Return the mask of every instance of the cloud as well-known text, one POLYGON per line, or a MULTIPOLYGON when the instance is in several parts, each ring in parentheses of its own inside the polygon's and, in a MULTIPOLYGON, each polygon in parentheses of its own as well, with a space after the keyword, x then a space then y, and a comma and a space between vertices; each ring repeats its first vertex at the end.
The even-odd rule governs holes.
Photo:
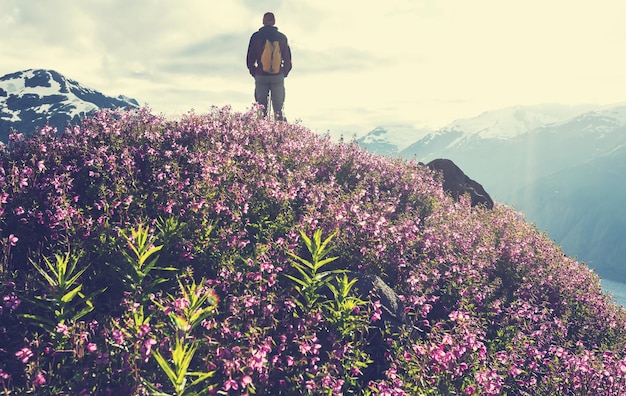
POLYGON ((260 27, 263 12, 274 11, 279 29, 289 37, 295 67, 286 82, 287 94, 286 110, 290 118, 300 118, 322 130, 337 126, 362 124, 362 132, 388 122, 441 124, 497 107, 548 102, 600 102, 623 101, 626 90, 626 57, 620 47, 626 39, 626 26, 621 19, 626 12, 626 2, 615 0, 575 3, 564 0, 529 0, 511 5, 497 0, 471 1, 397 0, 371 7, 358 0, 272 0, 268 1, 246 0, 211 2, 204 0, 28 0, 1 0, 0 5, 0 46, 3 56, 0 75, 28 68, 51 68, 93 89, 112 95, 125 94, 168 114, 209 108, 211 104, 230 104, 239 111, 251 106, 254 84, 245 67, 245 55, 250 35, 260 27))
POLYGON ((172 74, 182 74, 198 76, 208 74, 221 76, 225 78, 231 78, 247 74, 245 59, 249 37, 247 33, 230 33, 204 38, 198 41, 187 43, 178 48, 171 50, 167 57, 161 57, 157 67, 161 71, 172 74))
POLYGON ((299 73, 322 73, 326 74, 339 72, 343 73, 357 70, 366 70, 375 68, 385 62, 386 58, 360 50, 351 48, 333 48, 335 49, 317 50, 301 50, 303 51, 292 50, 293 55, 298 65, 297 69, 299 73))
MULTIPOLYGON (((266 0, 261 2, 257 0, 241 0, 241 3, 248 9, 260 15, 266 12, 274 12, 281 9, 283 5, 287 3, 286 1, 282 0, 266 0)), ((259 22, 261 19, 259 17, 259 22)))

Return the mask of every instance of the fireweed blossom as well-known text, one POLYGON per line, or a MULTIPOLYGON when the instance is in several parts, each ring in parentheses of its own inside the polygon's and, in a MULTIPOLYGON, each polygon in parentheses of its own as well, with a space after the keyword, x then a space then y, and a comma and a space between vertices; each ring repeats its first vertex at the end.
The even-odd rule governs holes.
POLYGON ((381 320, 382 314, 382 309, 381 311, 382 304, 378 301, 374 301, 372 304, 372 310, 373 312, 370 318, 371 322, 377 322, 377 321, 381 320))
POLYGON ((22 301, 16 296, 14 292, 12 292, 7 295, 3 296, 2 301, 4 306, 0 306, 0 313, 4 312, 3 311, 2 308, 7 308, 8 312, 11 312, 17 309, 20 305, 22 301))
POLYGON ((144 361, 147 362, 149 359, 151 355, 152 347, 157 344, 156 340, 152 338, 150 338, 143 341, 142 348, 142 352, 144 357, 144 361))
POLYGON ((98 349, 96 344, 94 343, 88 343, 87 346, 87 351, 91 353, 95 353, 98 349))
MULTIPOLYGON (((584 265, 564 256, 562 251, 517 212, 500 204, 490 210, 472 206, 467 199, 454 200, 443 191, 439 177, 417 162, 380 157, 361 151, 355 142, 334 142, 296 124, 274 123, 257 117, 254 110, 243 114, 216 108, 203 115, 191 113, 171 122, 148 111, 105 110, 58 134, 48 129, 31 137, 12 136, 6 149, 0 150, 0 222, 4 227, 4 260, 19 288, 0 283, 3 312, 0 327, 9 345, 21 345, 25 337, 30 347, 0 355, 0 367, 10 367, 11 361, 24 362, 12 378, 35 378, 41 366, 45 386, 59 386, 59 393, 89 392, 105 382, 108 394, 140 394, 148 381, 165 393, 173 393, 166 375, 157 370, 151 355, 157 347, 171 365, 168 346, 178 330, 173 328, 171 313, 181 318, 191 300, 178 292, 176 278, 186 281, 208 280, 213 308, 195 329, 186 329, 198 347, 188 371, 212 373, 209 392, 268 395, 325 392, 361 395, 366 389, 377 395, 439 394, 443 388, 454 394, 589 394, 598 388, 617 395, 626 391, 626 319, 623 311, 602 294, 598 277, 584 265), (378 275, 399 297, 411 326, 374 338, 374 330, 388 328, 380 296, 362 296, 366 303, 350 313, 350 319, 362 318, 346 337, 339 334, 324 305, 305 313, 297 290, 285 275, 298 275, 289 252, 309 259, 299 231, 311 236, 317 229, 328 235, 338 228, 339 232, 330 243, 333 269, 347 269, 350 279, 361 274, 378 275), (82 325, 73 322, 66 340, 52 323, 51 334, 33 334, 17 326, 16 315, 41 313, 27 301, 50 297, 44 282, 33 277, 29 259, 42 262, 37 252, 54 252, 69 245, 86 247, 78 269, 89 267, 79 279, 85 298, 106 285, 108 291, 92 301, 94 308, 82 325), (140 223, 150 225, 150 244, 164 246, 155 265, 176 270, 151 272, 147 283, 166 278, 154 288, 119 281, 133 269, 122 253, 132 253, 118 233, 140 223), (87 353, 56 371, 51 342, 77 342, 87 353), (163 310, 153 302, 167 298, 163 310), (82 375, 58 378, 69 371, 82 375), (127 302, 117 307, 123 292, 127 302), (98 325, 88 322, 97 315, 98 325)), ((15 384, 15 395, 27 390, 15 384)))
POLYGON ((15 353, 15 355, 21 362, 25 364, 29 361, 32 356, 33 358, 33 353, 30 348, 25 347, 15 353))
POLYGON ((47 382, 43 372, 40 372, 36 374, 33 380, 33 386, 38 387, 42 386, 43 385, 47 382))
POLYGON ((56 328, 56 332, 61 334, 65 336, 68 336, 69 333, 68 328, 65 324, 59 323, 58 323, 56 328))

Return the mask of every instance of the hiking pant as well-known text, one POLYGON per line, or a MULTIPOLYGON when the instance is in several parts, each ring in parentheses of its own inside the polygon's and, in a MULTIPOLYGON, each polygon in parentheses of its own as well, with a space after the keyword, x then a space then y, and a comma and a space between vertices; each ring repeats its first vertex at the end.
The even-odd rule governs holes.
POLYGON ((255 101, 264 107, 263 114, 267 117, 268 97, 271 91, 272 105, 276 120, 285 120, 282 111, 285 98, 284 76, 283 74, 271 75, 262 75, 260 74, 255 76, 255 101))

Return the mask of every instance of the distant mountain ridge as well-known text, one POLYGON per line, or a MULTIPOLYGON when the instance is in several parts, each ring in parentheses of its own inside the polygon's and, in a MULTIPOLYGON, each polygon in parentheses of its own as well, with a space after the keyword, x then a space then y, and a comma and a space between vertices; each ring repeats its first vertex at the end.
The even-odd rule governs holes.
POLYGON ((359 146, 367 150, 381 155, 394 156, 417 140, 432 133, 433 129, 423 128, 415 128, 408 126, 393 126, 385 127, 379 126, 365 135, 357 139, 359 146))
POLYGON ((570 106, 555 104, 545 104, 547 105, 524 106, 514 106, 485 112, 476 117, 456 120, 437 130, 426 128, 414 128, 403 126, 379 126, 355 140, 361 147, 371 152, 383 155, 383 151, 392 154, 398 153, 405 158, 414 150, 423 150, 430 142, 438 147, 437 151, 454 143, 457 138, 466 140, 471 137, 504 139, 516 136, 537 128, 566 120, 596 108, 596 105, 586 105, 570 106))
POLYGON ((30 69, 4 75, 0 79, 0 141, 6 142, 11 129, 27 135, 48 124, 62 131, 70 123, 78 123, 81 117, 103 108, 128 107, 139 107, 138 102, 134 99, 123 96, 113 97, 107 96, 99 92, 85 87, 53 70, 37 69, 30 69))
MULTIPOLYGON (((458 120, 422 137, 393 155, 426 163, 438 158, 453 160, 468 176, 481 183, 495 201, 514 206, 565 249, 566 253, 586 262, 602 276, 626 283, 626 218, 622 203, 626 200, 626 172, 621 171, 626 163, 626 102, 605 106, 562 106, 558 105, 518 106, 487 112, 473 118, 458 120)), ((388 143, 381 138, 376 143, 382 147, 387 143, 387 154, 393 151, 394 137, 388 132, 388 143)), ((367 135, 356 141, 365 149, 374 152, 376 147, 360 143, 367 141, 367 135)))

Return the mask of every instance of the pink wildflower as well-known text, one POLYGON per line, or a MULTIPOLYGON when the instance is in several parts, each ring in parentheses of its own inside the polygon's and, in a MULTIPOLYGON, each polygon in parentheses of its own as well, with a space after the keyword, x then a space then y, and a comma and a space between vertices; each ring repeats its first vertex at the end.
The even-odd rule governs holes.
POLYGON ((513 377, 515 377, 523 373, 523 371, 518 367, 514 365, 510 367, 509 372, 513 377))
POLYGON ((248 385, 252 383, 252 378, 248 375, 244 375, 241 380, 241 382, 243 387, 247 387, 248 385))
POLYGON ((176 300, 175 299, 174 306, 179 309, 183 309, 189 307, 190 303, 189 300, 188 300, 184 298, 180 298, 176 300))
POLYGON ((149 333, 151 330, 150 325, 148 324, 143 324, 140 326, 139 333, 139 337, 142 337, 149 333))
POLYGON ((373 306, 374 312, 371 317, 371 321, 374 322, 375 322, 381 319, 382 315, 382 310, 380 309, 382 306, 383 305, 379 302, 381 301, 375 301, 374 303, 373 301, 373 306))
POLYGON ((35 377, 33 380, 33 385, 36 387, 43 385, 47 382, 46 381, 45 377, 42 372, 39 372, 35 377))
POLYGON ((225 391, 229 391, 230 389, 237 390, 238 390, 239 386, 237 382, 231 378, 231 379, 228 380, 224 382, 224 389, 225 391))
POLYGON ((124 340, 124 336, 122 332, 116 329, 115 329, 111 332, 111 336, 113 340, 114 340, 116 344, 120 345, 124 344, 125 338, 124 340))
POLYGON ((156 344, 157 342, 155 339, 151 338, 149 339, 148 339, 143 342, 145 361, 146 363, 149 359, 149 357, 151 353, 151 350, 152 346, 156 344))
POLYGON ((15 356, 23 363, 27 363, 32 356, 33 356, 33 353, 29 348, 25 347, 19 351, 15 353, 15 356))
POLYGON ((56 328, 56 332, 59 333, 63 334, 64 336, 68 336, 69 333, 67 325, 66 325, 62 323, 58 323, 56 328))
MULTIPOLYGON (((3 301, 4 307, 8 308, 10 312, 11 311, 15 310, 21 304, 21 300, 15 296, 15 295, 12 291, 10 294, 3 297, 3 301)), ((2 313, 2 305, 0 305, 0 313, 2 313)))

